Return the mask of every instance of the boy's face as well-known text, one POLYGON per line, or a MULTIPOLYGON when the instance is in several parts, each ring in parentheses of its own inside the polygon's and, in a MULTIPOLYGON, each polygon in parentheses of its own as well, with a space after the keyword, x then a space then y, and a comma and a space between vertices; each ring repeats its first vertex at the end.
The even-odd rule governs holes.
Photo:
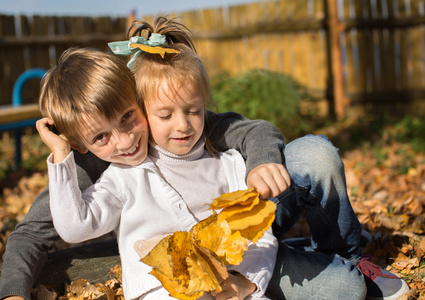
POLYGON ((145 97, 145 105, 146 113, 149 123, 151 135, 156 144, 162 148, 172 153, 180 155, 188 153, 197 142, 203 134, 204 124, 204 115, 205 111, 202 93, 191 85, 180 89, 177 94, 167 83, 163 83, 159 88, 158 93, 152 93, 145 97))
POLYGON ((104 117, 88 115, 83 117, 85 122, 82 126, 82 134, 84 137, 84 142, 86 149, 105 161, 135 166, 141 164, 145 159, 147 155, 149 132, 147 121, 142 111, 138 105, 135 103, 130 105, 115 118, 109 121, 104 117))

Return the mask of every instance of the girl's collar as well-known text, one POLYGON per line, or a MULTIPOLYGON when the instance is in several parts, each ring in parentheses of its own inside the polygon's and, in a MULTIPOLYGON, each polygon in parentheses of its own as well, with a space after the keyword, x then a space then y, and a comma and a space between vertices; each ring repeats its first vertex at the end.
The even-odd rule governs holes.
POLYGON ((149 155, 155 158, 165 161, 173 162, 192 161, 196 160, 200 158, 204 155, 205 149, 204 150, 205 143, 203 139, 200 139, 191 150, 191 151, 186 154, 182 155, 178 155, 170 152, 162 148, 153 142, 149 142, 149 155))

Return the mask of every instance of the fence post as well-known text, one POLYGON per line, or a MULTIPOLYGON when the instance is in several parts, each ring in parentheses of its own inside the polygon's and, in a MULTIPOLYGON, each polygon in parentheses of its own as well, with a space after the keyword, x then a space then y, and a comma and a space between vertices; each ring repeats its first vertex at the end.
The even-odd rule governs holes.
POLYGON ((338 19, 337 8, 337 0, 326 0, 326 15, 329 35, 328 39, 330 54, 329 61, 330 59, 330 81, 333 92, 334 108, 334 112, 338 120, 339 119, 343 119, 346 115, 346 106, 349 102, 345 97, 344 93, 341 51, 339 37, 342 27, 342 26, 338 19))
POLYGON ((133 8, 127 17, 126 22, 126 33, 128 36, 128 37, 132 36, 133 33, 135 29, 133 28, 131 33, 129 30, 133 22, 135 21, 136 17, 136 12, 133 8))

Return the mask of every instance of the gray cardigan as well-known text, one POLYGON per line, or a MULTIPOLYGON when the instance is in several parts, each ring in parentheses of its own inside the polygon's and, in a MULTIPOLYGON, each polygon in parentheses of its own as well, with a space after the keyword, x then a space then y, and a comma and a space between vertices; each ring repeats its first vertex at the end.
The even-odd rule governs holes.
MULTIPOLYGON (((39 275, 47 259, 48 251, 52 249, 54 242, 60 239, 53 225, 49 205, 49 194, 47 188, 37 196, 24 220, 16 226, 16 230, 10 234, 6 247, 6 251, 3 257, 3 265, 0 280, 0 299, 12 295, 22 296, 28 300, 32 299, 30 295, 34 282, 39 275)), ((283 163, 283 157, 284 141, 278 130, 268 122, 261 120, 249 120, 236 113, 226 113, 216 114, 209 111, 207 125, 211 139, 218 150, 222 151, 233 148, 239 151, 246 160, 247 172, 259 165, 265 163, 283 163)), ((84 190, 95 182, 104 170, 108 167, 109 163, 102 161, 90 153, 83 155, 74 150, 77 167, 78 180, 80 189, 84 190)))

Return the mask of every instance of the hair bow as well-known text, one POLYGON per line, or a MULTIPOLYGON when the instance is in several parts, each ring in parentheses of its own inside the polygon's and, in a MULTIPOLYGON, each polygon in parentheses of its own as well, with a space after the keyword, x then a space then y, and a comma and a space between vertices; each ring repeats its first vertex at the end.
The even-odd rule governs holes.
POLYGON ((154 54, 160 54, 163 59, 166 52, 167 53, 180 53, 180 51, 173 49, 160 47, 166 44, 166 36, 156 33, 152 33, 149 39, 137 36, 131 37, 129 41, 125 41, 111 42, 107 44, 113 52, 113 53, 117 55, 128 56, 135 54, 126 65, 131 69, 138 54, 142 51, 154 54))

